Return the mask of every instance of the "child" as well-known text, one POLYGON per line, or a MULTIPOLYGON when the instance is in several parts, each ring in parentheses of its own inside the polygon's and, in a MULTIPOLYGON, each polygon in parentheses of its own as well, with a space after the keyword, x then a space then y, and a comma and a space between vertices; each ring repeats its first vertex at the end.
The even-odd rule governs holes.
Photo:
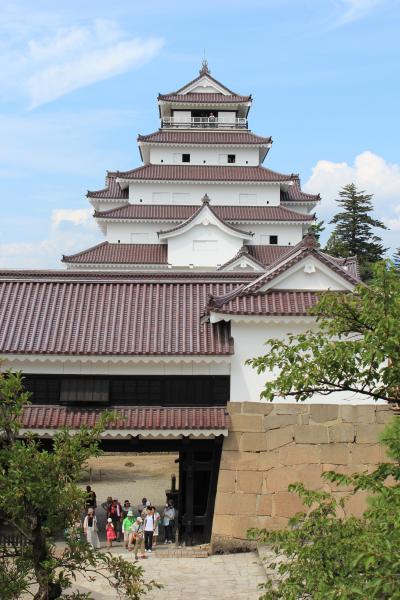
POLYGON ((106 528, 107 546, 107 547, 111 548, 113 540, 115 540, 117 536, 116 535, 115 529, 112 518, 110 516, 107 520, 106 528))

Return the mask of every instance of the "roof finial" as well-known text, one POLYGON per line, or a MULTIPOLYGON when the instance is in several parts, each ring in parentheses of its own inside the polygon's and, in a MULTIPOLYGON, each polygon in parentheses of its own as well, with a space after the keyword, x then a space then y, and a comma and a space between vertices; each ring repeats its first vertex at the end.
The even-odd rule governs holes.
POLYGON ((201 200, 203 204, 205 204, 209 205, 210 203, 210 199, 208 195, 207 196, 207 192, 203 197, 202 200, 201 200))
POLYGON ((205 52, 205 48, 204 50, 203 59, 201 65, 201 67, 199 73, 201 75, 206 75, 211 73, 209 69, 208 62, 206 58, 205 52))

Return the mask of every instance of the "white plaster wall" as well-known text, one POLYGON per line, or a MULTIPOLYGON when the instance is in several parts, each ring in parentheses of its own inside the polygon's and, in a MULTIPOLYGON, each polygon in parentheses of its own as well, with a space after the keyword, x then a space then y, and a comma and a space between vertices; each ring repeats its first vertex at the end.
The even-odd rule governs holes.
MULTIPOLYGON (((247 223, 239 226, 240 228, 254 232, 254 236, 247 243, 251 245, 269 245, 269 235, 278 235, 278 245, 282 246, 291 245, 295 245, 302 240, 302 235, 303 227, 301 224, 297 225, 293 225, 283 224, 281 225, 265 223, 267 224, 256 224, 247 223)), ((236 222, 234 226, 238 226, 236 222)))
POLYGON ((211 205, 252 205, 256 206, 265 205, 276 206, 280 204, 280 184, 261 185, 229 184, 224 183, 219 185, 205 182, 181 184, 169 183, 149 183, 130 183, 129 188, 129 201, 134 204, 142 203, 149 204, 177 204, 200 205, 202 197, 206 194, 210 197, 211 205))
POLYGON ((189 164, 187 163, 182 163, 181 157, 183 153, 190 153, 190 164, 199 165, 207 164, 208 165, 214 165, 227 164, 227 154, 235 154, 236 162, 231 166, 247 166, 259 166, 259 152, 258 148, 240 148, 221 145, 221 148, 197 147, 177 147, 157 146, 150 148, 150 164, 189 164), (226 155, 222 163, 219 155, 226 155))
POLYGON ((274 280, 273 285, 273 289, 291 290, 297 289, 310 290, 328 290, 341 291, 348 290, 350 284, 346 285, 346 281, 318 261, 311 257, 307 257, 274 280))
POLYGON ((158 231, 172 227, 172 224, 164 223, 155 223, 108 223, 107 228, 107 240, 112 243, 139 243, 155 244, 160 242, 157 234, 158 231), (137 238, 135 239, 136 234, 138 234, 137 238))
MULTIPOLYGON (((302 323, 296 323, 296 318, 293 318, 293 322, 289 323, 276 324, 255 322, 251 323, 231 323, 231 330, 234 341, 235 354, 231 358, 231 402, 249 402, 266 401, 260 399, 260 394, 266 381, 274 379, 274 373, 268 372, 259 375, 256 370, 244 364, 247 359, 266 354, 268 350, 264 342, 269 338, 284 338, 289 333, 296 334, 309 329, 313 325, 302 323)), ((374 400, 352 394, 339 392, 328 396, 323 396, 319 394, 314 395, 307 403, 362 404, 374 404, 374 400)), ((282 398, 276 398, 276 403, 294 403, 294 399, 290 397, 282 398)))
POLYGON ((186 266, 190 264, 202 267, 207 266, 214 267, 227 261, 235 255, 242 245, 242 240, 228 235, 217 227, 212 225, 204 226, 200 225, 193 228, 181 235, 168 239, 168 262, 176 266, 186 266), (195 249, 203 242, 210 248, 200 249, 195 249))
POLYGON ((183 362, 182 357, 178 357, 178 362, 163 362, 157 357, 154 361, 142 362, 133 359, 129 362, 113 362, 110 358, 104 362, 90 362, 90 359, 72 363, 68 361, 68 356, 41 362, 32 362, 28 360, 16 361, 6 356, 4 367, 32 374, 63 374, 86 375, 198 375, 230 375, 230 366, 228 362, 204 362, 193 360, 183 362))

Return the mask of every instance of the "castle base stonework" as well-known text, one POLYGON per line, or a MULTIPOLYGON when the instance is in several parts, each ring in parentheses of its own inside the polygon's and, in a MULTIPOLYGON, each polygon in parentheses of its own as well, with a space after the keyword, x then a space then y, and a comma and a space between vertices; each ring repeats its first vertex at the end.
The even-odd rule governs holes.
MULTIPOLYGON (((388 405, 368 405, 360 406, 320 404, 316 405, 295 404, 239 403, 228 403, 231 422, 228 438, 224 439, 217 491, 212 534, 212 548, 214 552, 239 549, 253 546, 246 539, 246 529, 253 527, 266 528, 271 530, 286 527, 289 518, 304 508, 297 495, 286 491, 291 483, 302 482, 307 488, 331 491, 341 496, 347 489, 327 482, 321 477, 325 471, 334 470, 347 474, 359 471, 372 471, 385 457, 384 448, 378 443, 378 438, 385 425, 393 416, 393 412, 388 405)), ((358 492, 347 501, 345 513, 359 516, 365 508, 365 492, 358 492)))

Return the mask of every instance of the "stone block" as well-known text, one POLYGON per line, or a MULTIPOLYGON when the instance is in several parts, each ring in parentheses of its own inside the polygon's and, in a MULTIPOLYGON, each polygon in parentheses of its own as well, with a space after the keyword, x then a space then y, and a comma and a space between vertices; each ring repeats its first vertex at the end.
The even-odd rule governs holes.
POLYGON ((232 537, 241 539, 246 541, 247 537, 247 530, 256 527, 260 527, 260 517, 255 517, 247 516, 243 517, 236 515, 238 516, 231 516, 232 522, 232 537))
POLYGON ((288 519, 284 517, 276 516, 271 516, 273 517, 268 517, 265 519, 265 523, 263 527, 269 531, 282 530, 286 528, 288 524, 288 519))
POLYGON ((272 430, 266 433, 267 447, 268 450, 272 450, 288 444, 292 443, 294 435, 293 426, 289 426, 281 429, 272 430))
POLYGON ((322 444, 328 442, 328 430, 326 426, 320 425, 298 425, 294 427, 294 435, 296 443, 313 444, 322 444))
POLYGON ((258 496, 258 498, 256 510, 256 514, 262 516, 267 515, 271 515, 272 513, 272 494, 263 494, 258 496))
POLYGON ((263 415, 253 415, 241 414, 237 413, 230 416, 231 423, 230 430, 244 432, 259 432, 263 431, 263 415))
POLYGON ((321 449, 321 463, 331 463, 337 465, 347 465, 350 460, 350 455, 349 446, 344 443, 333 443, 329 444, 323 444, 320 449, 321 449))
POLYGON ((266 431, 285 427, 296 424, 298 421, 298 415, 294 414, 286 415, 278 415, 270 414, 264 418, 264 428, 266 431))
POLYGON ((356 439, 357 443, 364 444, 364 443, 369 444, 377 443, 379 440, 379 436, 384 428, 384 424, 358 424, 356 427, 356 439))
POLYGON ((267 438, 265 433, 252 433, 243 433, 241 438, 240 447, 241 451, 252 452, 259 452, 267 449, 267 438))
POLYGON ((310 414, 311 420, 315 422, 320 423, 337 420, 339 412, 339 408, 338 405, 328 404, 322 404, 318 405, 312 405, 310 409, 310 414))
POLYGON ((293 415, 304 414, 309 412, 309 405, 299 404, 282 404, 278 403, 273 405, 274 409, 272 414, 279 415, 293 415))
POLYGON ((230 515, 215 514, 213 520, 213 525, 212 529, 213 535, 227 536, 232 537, 232 516, 230 515))
POLYGON ((351 515, 357 517, 361 517, 367 508, 367 499, 370 494, 365 491, 357 491, 354 495, 350 495, 347 500, 345 506, 345 513, 348 517, 351 515))
POLYGON ((264 401, 258 402, 242 402, 242 414, 251 414, 262 415, 264 416, 270 414, 273 410, 274 405, 272 403, 264 401))
POLYGON ((266 490, 271 493, 283 491, 287 491, 289 485, 299 482, 303 483, 305 486, 315 489, 320 489, 324 482, 321 480, 322 468, 320 464, 313 464, 305 466, 282 467, 270 470, 266 475, 266 490))
POLYGON ((377 444, 371 445, 363 444, 359 445, 354 443, 351 450, 351 464, 357 465, 358 464, 371 464, 375 465, 382 461, 382 451, 381 447, 377 444))
POLYGON ((380 424, 384 423, 385 424, 392 420, 394 416, 394 413, 392 409, 388 406, 378 405, 376 408, 376 422, 380 424))
POLYGON ((229 431, 227 436, 224 440, 223 445, 223 449, 226 450, 239 450, 240 446, 240 441, 243 434, 242 432, 230 431, 229 431))
POLYGON ((335 443, 354 442, 355 436, 355 429, 353 425, 348 423, 340 423, 336 425, 329 426, 329 441, 335 443))
POLYGON ((221 493, 217 493, 215 509, 215 514, 234 515, 247 515, 245 516, 255 515, 256 512, 257 494, 239 493, 221 493))
POLYGON ((237 479, 237 490, 241 492, 250 493, 260 493, 262 488, 263 474, 262 472, 254 471, 239 471, 237 479))
POLYGON ((236 471, 220 470, 218 477, 218 492, 228 492, 232 493, 236 491, 236 471))
MULTIPOLYGON (((322 465, 322 470, 324 473, 330 471, 334 471, 338 473, 350 476, 356 473, 363 473, 367 471, 365 465, 336 465, 327 463, 322 465)), ((336 483, 325 480, 323 482, 327 485, 329 490, 336 491, 345 492, 353 490, 353 486, 341 485, 336 484, 336 483)))
POLYGON ((376 409, 375 405, 358 405, 354 406, 348 405, 350 406, 341 406, 340 411, 341 417, 344 422, 356 424, 357 423, 366 423, 371 424, 375 422, 375 413, 376 409))
POLYGON ((267 471, 272 468, 276 467, 282 464, 282 462, 279 450, 272 450, 274 451, 260 452, 258 459, 258 466, 259 470, 263 472, 267 471))
POLYGON ((228 451, 223 450, 222 454, 221 459, 220 469, 225 470, 229 470, 233 471, 240 470, 258 470, 258 454, 250 452, 228 451))
POLYGON ((295 493, 285 492, 279 492, 273 495, 273 512, 274 516, 286 517, 290 517, 294 516, 297 512, 304 511, 305 507, 300 499, 295 493))
POLYGON ((228 402, 227 405, 227 410, 230 415, 241 413, 242 405, 242 403, 240 402, 228 402))
POLYGON ((281 463, 287 466, 314 463, 320 463, 321 459, 321 446, 312 444, 291 444, 280 449, 279 453, 280 455, 281 463))

